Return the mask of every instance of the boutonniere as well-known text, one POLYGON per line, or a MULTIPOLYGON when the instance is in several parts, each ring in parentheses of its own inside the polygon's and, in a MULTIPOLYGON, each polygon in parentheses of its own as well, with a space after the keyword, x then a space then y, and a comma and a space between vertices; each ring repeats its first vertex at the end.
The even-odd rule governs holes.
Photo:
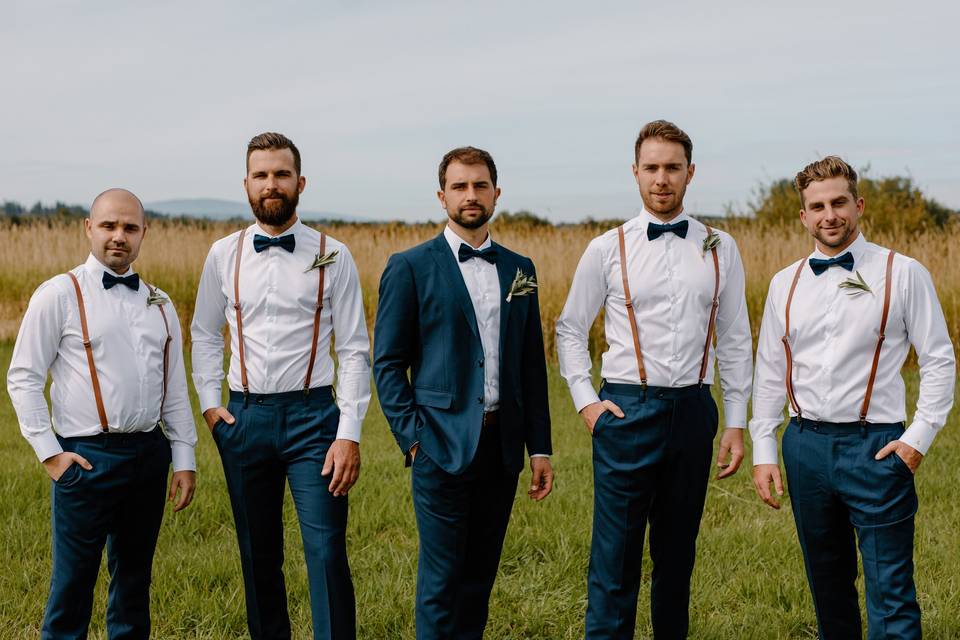
POLYGON ((165 296, 156 290, 152 290, 149 294, 147 300, 147 306, 157 305, 161 305, 169 303, 169 299, 165 296))
POLYGON ((538 286, 534 276, 529 276, 525 274, 518 268, 514 279, 510 287, 509 293, 506 298, 506 302, 510 303, 514 296, 524 296, 533 292, 538 286))
POLYGON ((318 252, 315 257, 311 265, 303 273, 307 273, 312 270, 334 263, 337 255, 338 255, 338 249, 321 256, 318 252))
POLYGON ((872 294, 872 291, 860 274, 859 271, 855 271, 856 279, 849 277, 838 285, 839 288, 844 289, 848 289, 848 295, 857 295, 862 292, 868 292, 872 294))
POLYGON ((720 235, 714 232, 707 235, 704 239, 702 246, 702 252, 704 255, 716 247, 720 244, 720 235))

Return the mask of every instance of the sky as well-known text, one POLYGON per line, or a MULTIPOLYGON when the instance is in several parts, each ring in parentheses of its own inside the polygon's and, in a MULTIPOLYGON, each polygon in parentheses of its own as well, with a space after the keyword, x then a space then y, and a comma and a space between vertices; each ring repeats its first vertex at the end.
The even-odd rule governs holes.
POLYGON ((89 204, 96 194, 113 185, 131 189, 145 201, 205 197, 243 201, 244 149, 252 135, 269 130, 284 132, 300 147, 307 184, 301 208, 378 219, 443 220, 436 196, 438 160, 451 148, 469 144, 489 150, 496 159, 502 191, 497 210, 528 210, 556 222, 632 216, 642 205, 630 170, 636 134, 645 122, 663 117, 676 123, 692 137, 697 170, 686 196, 686 210, 710 215, 745 208, 763 182, 792 176, 808 162, 835 153, 874 176, 910 175, 929 196, 960 209, 960 2, 917 0, 910 2, 566 2, 393 2, 361 0, 160 2, 4 0, 0 25, 0 201, 89 204))

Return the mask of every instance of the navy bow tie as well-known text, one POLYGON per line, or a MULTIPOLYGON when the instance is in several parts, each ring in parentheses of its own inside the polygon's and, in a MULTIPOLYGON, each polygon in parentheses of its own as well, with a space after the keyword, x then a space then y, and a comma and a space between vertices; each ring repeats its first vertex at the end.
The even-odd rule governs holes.
POLYGON ((809 261, 810 266, 815 275, 819 276, 831 266, 836 265, 841 267, 849 271, 853 271, 854 262, 854 258, 849 251, 839 256, 833 258, 827 259, 810 258, 809 261))
POLYGON ((687 220, 683 220, 679 222, 666 224, 648 223, 647 230, 647 239, 653 241, 665 233, 673 233, 681 238, 685 238, 687 234, 689 224, 687 220))
POLYGON ((295 237, 293 233, 278 237, 269 237, 258 234, 256 234, 253 241, 253 245, 256 252, 259 253, 270 247, 278 246, 284 249, 288 252, 293 252, 295 248, 295 237))
POLYGON ((135 273, 125 277, 118 277, 104 271, 102 277, 102 283, 105 290, 108 290, 117 284, 121 284, 126 286, 136 292, 139 288, 140 279, 139 274, 135 273))
POLYGON ((478 250, 474 249, 468 245, 462 243, 459 248, 458 253, 459 262, 464 262, 472 258, 480 258, 492 264, 495 264, 497 259, 497 251, 495 247, 491 246, 483 250, 478 250))

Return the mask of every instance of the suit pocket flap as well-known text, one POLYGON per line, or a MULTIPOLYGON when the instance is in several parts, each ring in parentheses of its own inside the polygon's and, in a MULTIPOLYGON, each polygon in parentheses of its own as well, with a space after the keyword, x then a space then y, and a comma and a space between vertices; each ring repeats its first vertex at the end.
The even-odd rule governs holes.
POLYGON ((447 409, 451 407, 453 402, 453 394, 449 392, 431 389, 419 388, 414 388, 414 394, 416 403, 421 406, 427 406, 436 408, 447 409))

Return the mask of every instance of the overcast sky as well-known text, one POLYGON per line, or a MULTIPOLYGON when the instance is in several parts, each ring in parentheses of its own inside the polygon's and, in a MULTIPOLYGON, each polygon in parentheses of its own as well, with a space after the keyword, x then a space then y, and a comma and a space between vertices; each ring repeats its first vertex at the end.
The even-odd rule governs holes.
POLYGON ((686 199, 688 211, 719 214, 727 203, 743 207, 760 181, 791 176, 807 162, 832 152, 860 167, 870 165, 872 175, 910 174, 929 195, 960 209, 960 10, 957 2, 647 2, 396 2, 353 0, 286 2, 160 2, 4 0, 0 28, 0 140, 0 199, 88 204, 95 194, 112 185, 130 188, 145 201, 202 197, 243 200, 244 151, 250 136, 265 130, 283 131, 299 145, 308 182, 300 207, 375 218, 440 219, 435 169, 444 151, 467 143, 490 150, 497 162, 503 194, 497 209, 528 209, 556 221, 632 215, 641 204, 630 171, 635 135, 644 122, 658 118, 671 119, 692 135, 697 172, 686 199))

